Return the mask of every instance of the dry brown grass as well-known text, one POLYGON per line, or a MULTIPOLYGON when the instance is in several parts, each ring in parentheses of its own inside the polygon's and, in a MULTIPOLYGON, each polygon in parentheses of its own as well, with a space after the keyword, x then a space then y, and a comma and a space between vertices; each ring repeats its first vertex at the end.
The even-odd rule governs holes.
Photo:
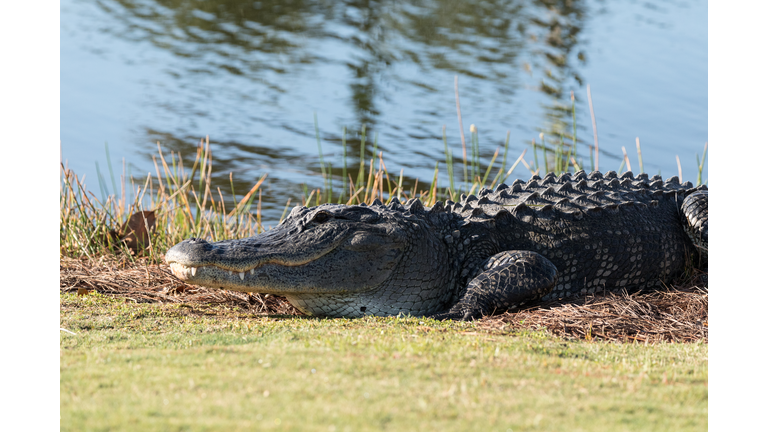
POLYGON ((697 285, 698 278, 692 278, 658 291, 598 295, 577 299, 569 303, 551 302, 523 310, 484 318, 480 323, 480 327, 491 331, 496 330, 546 329, 556 336, 589 340, 598 339, 621 342, 634 342, 655 343, 663 341, 674 342, 708 342, 708 290, 697 285))
POLYGON ((77 259, 64 257, 60 258, 60 291, 65 292, 74 292, 84 294, 95 291, 101 294, 125 298, 125 300, 144 303, 150 302, 165 303, 200 304, 212 304, 232 306, 257 314, 284 315, 301 315, 284 297, 247 293, 196 286, 183 283, 170 272, 168 265, 146 265, 148 258, 141 259, 135 264, 125 259, 121 260, 113 256, 103 256, 97 259, 77 259))
MULTIPOLYGON (((598 339, 613 341, 654 343, 663 341, 682 342, 708 342, 708 290, 697 286, 698 276, 671 286, 662 291, 599 295, 579 299, 566 303, 551 302, 537 305, 528 309, 484 318, 478 322, 479 329, 491 332, 503 332, 545 329, 552 334, 560 337, 591 340, 598 339)), ((287 315, 301 315, 288 301, 281 297, 207 288, 185 284, 172 275, 167 265, 145 265, 146 259, 133 263, 110 256, 104 256, 97 259, 74 259, 64 257, 60 259, 60 288, 62 292, 77 292, 81 294, 93 291, 106 295, 122 297, 130 301, 167 303, 228 305, 253 314, 287 315)))

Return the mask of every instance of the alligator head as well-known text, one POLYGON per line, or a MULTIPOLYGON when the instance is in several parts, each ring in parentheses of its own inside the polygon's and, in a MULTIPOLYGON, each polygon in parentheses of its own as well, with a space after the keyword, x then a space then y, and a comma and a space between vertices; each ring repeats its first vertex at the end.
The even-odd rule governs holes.
POLYGON ((297 206, 280 225, 259 235, 248 238, 215 242, 192 238, 175 245, 166 253, 166 260, 177 277, 191 284, 242 291, 279 294, 346 293, 370 290, 386 281, 401 261, 408 246, 407 236, 410 231, 402 226, 408 223, 389 207, 348 206, 327 204, 309 209, 297 206))

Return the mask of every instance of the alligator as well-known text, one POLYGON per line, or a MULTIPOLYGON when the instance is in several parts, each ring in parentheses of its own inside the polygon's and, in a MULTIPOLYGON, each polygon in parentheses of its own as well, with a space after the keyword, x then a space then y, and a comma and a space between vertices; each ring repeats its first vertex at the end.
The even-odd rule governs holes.
POLYGON ((535 175, 527 182, 516 180, 510 185, 501 184, 493 190, 483 189, 475 195, 461 195, 460 201, 436 202, 431 208, 412 198, 403 204, 395 198, 387 206, 376 199, 371 205, 345 205, 325 204, 310 208, 297 206, 279 225, 254 237, 214 242, 199 238, 184 240, 167 251, 165 258, 175 276, 190 284, 240 291, 282 295, 304 314, 334 317, 388 316, 406 314, 444 319, 471 320, 542 301, 577 298, 589 294, 659 288, 695 266, 706 271, 708 235, 707 187, 656 176, 578 171, 574 173, 535 175))

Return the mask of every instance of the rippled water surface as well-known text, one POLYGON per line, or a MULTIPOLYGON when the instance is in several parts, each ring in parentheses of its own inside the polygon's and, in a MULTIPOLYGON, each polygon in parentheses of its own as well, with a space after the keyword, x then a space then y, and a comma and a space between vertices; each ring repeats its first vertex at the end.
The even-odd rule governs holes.
MULTIPOLYGON (((269 173, 264 196, 267 219, 276 219, 289 197, 296 202, 304 189, 322 186, 313 118, 316 114, 325 158, 338 174, 342 159, 342 127, 346 127, 349 165, 355 165, 359 156, 361 127, 365 126, 370 158, 374 137, 390 172, 404 171, 408 181, 431 181, 436 161, 441 161, 441 185, 447 184, 442 128, 445 124, 448 143, 456 160, 462 156, 454 84, 458 75, 463 127, 468 136, 470 124, 478 126, 482 163, 487 164, 510 132, 510 160, 529 147, 526 160, 532 160, 531 141, 543 131, 549 145, 572 138, 571 91, 575 97, 579 157, 589 169, 588 147, 593 141, 586 86, 591 87, 600 145, 600 170, 618 170, 624 145, 637 172, 635 138, 640 137, 645 171, 667 177, 678 174, 678 154, 685 179, 695 181, 696 154, 701 155, 707 136, 707 3, 703 1, 595 1, 407 1, 61 0, 61 126, 62 156, 78 174, 87 176, 89 187, 98 190, 96 163, 107 179, 106 142, 118 177, 123 157, 132 176, 140 177, 155 169, 152 160, 159 140, 165 152, 179 152, 191 163, 199 138, 210 136, 217 183, 225 194, 229 189, 229 172, 233 172, 238 195, 245 193, 264 172, 269 173)), ((527 178, 530 174, 521 164, 512 176, 527 178)))

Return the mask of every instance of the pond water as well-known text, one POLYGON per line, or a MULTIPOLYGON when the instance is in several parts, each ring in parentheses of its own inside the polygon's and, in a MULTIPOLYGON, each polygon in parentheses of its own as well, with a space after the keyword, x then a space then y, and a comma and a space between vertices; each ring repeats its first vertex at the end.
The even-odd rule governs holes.
MULTIPOLYGON (((462 150, 454 87, 457 78, 465 136, 473 123, 478 128, 481 162, 485 166, 510 132, 509 160, 513 161, 527 147, 526 161, 532 161, 531 141, 544 131, 548 146, 560 141, 561 133, 569 144, 572 136, 571 91, 575 97, 578 158, 588 169, 593 132, 586 91, 590 84, 600 146, 600 170, 619 170, 625 146, 635 173, 639 172, 635 140, 640 139, 645 172, 669 177, 678 173, 678 155, 685 180, 696 181, 696 155, 701 156, 707 138, 707 2, 702 0, 602 1, 598 0, 422 1, 61 0, 61 156, 78 175, 86 174, 89 188, 98 192, 96 164, 110 187, 105 148, 108 142, 113 169, 119 178, 123 158, 131 175, 142 178, 155 170, 152 160, 159 141, 165 153, 178 152, 190 163, 201 138, 209 135, 214 158, 215 185, 229 192, 229 172, 233 173, 237 195, 245 194, 262 174, 269 173, 263 196, 266 222, 278 219, 287 199, 300 200, 304 184, 310 189, 323 186, 313 119, 316 115, 324 158, 340 174, 343 126, 346 130, 347 157, 353 167, 359 158, 361 128, 365 125, 369 158, 375 136, 390 173, 405 172, 406 183, 431 181, 436 161, 440 161, 440 186, 447 185, 442 127, 455 160, 460 159, 462 150)), ((510 178, 528 178, 531 174, 520 164, 510 178)))

